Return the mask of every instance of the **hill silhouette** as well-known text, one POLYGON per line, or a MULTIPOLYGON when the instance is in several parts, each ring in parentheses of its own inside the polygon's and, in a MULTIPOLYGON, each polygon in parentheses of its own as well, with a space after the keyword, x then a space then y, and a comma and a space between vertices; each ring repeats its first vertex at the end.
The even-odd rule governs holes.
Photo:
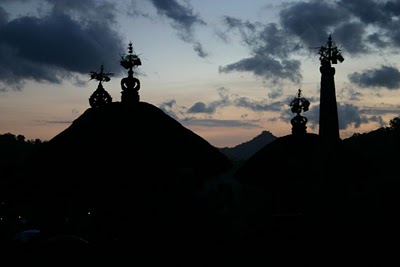
MULTIPOLYGON (((128 107, 115 102, 102 109, 88 109, 67 129, 48 142, 32 160, 18 182, 13 184, 12 196, 20 204, 18 208, 49 236, 56 234, 75 235, 99 244, 120 244, 117 240, 141 245, 138 253, 157 253, 177 250, 191 257, 201 255, 188 247, 201 244, 208 250, 219 251, 221 257, 234 263, 241 258, 245 264, 259 260, 266 262, 316 263, 315 253, 332 258, 331 263, 344 260, 346 254, 334 255, 333 244, 341 243, 341 251, 351 253, 347 260, 364 266, 375 263, 372 259, 378 244, 386 243, 397 235, 399 222, 395 212, 398 208, 400 183, 393 173, 398 158, 390 153, 399 149, 400 132, 394 127, 382 128, 363 134, 356 134, 333 145, 323 144, 317 134, 289 135, 277 138, 265 145, 235 169, 227 157, 206 142, 150 104, 141 102, 135 107, 128 107), (216 185, 205 194, 201 190, 207 183, 216 185), (174 240, 180 245, 172 245, 170 240, 174 240), (252 258, 243 257, 243 251, 252 258), (181 152, 167 154, 163 151, 181 152), (293 257, 285 258, 290 253, 293 257)), ((179 255, 172 253, 169 259, 179 255)), ((205 262, 211 257, 203 257, 205 262)))
POLYGON ((248 141, 237 145, 233 147, 227 147, 219 148, 220 151, 227 156, 230 160, 237 161, 241 161, 246 160, 254 154, 263 147, 277 138, 271 132, 264 130, 259 135, 248 141))
MULTIPOLYGON (((396 158, 391 151, 397 151, 400 147, 400 132, 393 128, 388 127, 362 134, 357 134, 333 144, 324 144, 317 134, 309 134, 299 137, 291 135, 280 137, 262 148, 239 167, 234 176, 243 186, 243 210, 252 210, 247 216, 246 236, 251 237, 252 243, 258 243, 268 238, 284 247, 287 242, 293 244, 289 252, 299 252, 306 262, 310 263, 315 259, 314 252, 325 256, 328 249, 334 249, 331 244, 340 244, 343 252, 349 253, 347 259, 353 261, 357 264, 372 266, 377 263, 374 254, 379 248, 379 244, 384 244, 399 234, 398 228, 399 220, 395 214, 399 201, 400 182, 393 168, 396 164, 396 158), (308 240, 309 244, 306 248, 302 247, 304 240, 308 240)), ((337 255, 333 260, 343 260, 342 255, 337 255)))
POLYGON ((114 102, 99 108, 89 108, 66 129, 50 140, 29 160, 21 174, 9 185, 7 201, 14 204, 29 219, 31 226, 41 229, 44 235, 51 236, 63 234, 77 236, 98 244, 119 241, 135 240, 144 247, 151 244, 156 247, 173 237, 178 241, 182 239, 200 238, 207 229, 203 209, 197 195, 207 181, 227 171, 231 166, 229 159, 205 140, 183 126, 156 107, 146 102, 139 102, 134 105, 128 105, 118 102, 114 102), (199 228, 195 232, 187 230, 195 227, 199 228))

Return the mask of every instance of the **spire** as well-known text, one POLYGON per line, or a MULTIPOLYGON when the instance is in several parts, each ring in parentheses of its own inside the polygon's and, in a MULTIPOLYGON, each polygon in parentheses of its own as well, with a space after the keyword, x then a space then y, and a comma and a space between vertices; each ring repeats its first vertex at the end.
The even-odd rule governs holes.
POLYGON ((320 60, 321 64, 320 69, 321 75, 320 98, 319 128, 319 134, 322 140, 328 142, 335 142, 340 140, 339 131, 338 115, 336 98, 334 77, 335 73, 335 68, 330 65, 333 64, 337 64, 338 61, 343 63, 344 59, 339 50, 335 45, 332 39, 331 35, 329 35, 326 46, 321 46, 319 50, 320 60))

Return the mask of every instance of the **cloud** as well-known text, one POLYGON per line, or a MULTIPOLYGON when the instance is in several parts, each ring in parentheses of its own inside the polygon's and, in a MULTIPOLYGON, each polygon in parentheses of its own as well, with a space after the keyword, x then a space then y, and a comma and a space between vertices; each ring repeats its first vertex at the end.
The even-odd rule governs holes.
POLYGON ((195 13, 192 7, 188 2, 184 5, 175 0, 150 0, 156 9, 159 15, 167 17, 171 22, 171 26, 176 29, 180 38, 185 42, 193 44, 193 48, 199 57, 203 58, 208 56, 208 53, 204 50, 203 46, 195 37, 194 30, 195 26, 200 25, 206 25, 205 21, 201 19, 199 15, 195 13))
POLYGON ((331 33, 334 26, 339 25, 344 21, 345 21, 349 18, 349 14, 338 5, 330 2, 317 0, 306 2, 296 2, 286 5, 281 11, 279 15, 281 24, 284 29, 288 31, 288 33, 299 38, 307 46, 318 46, 322 45, 321 42, 327 40, 327 33, 331 33))
POLYGON ((231 99, 229 99, 233 97, 229 94, 229 90, 224 87, 221 87, 217 89, 218 94, 220 98, 219 100, 213 101, 208 104, 206 104, 202 102, 198 102, 196 103, 186 111, 189 113, 202 113, 211 114, 215 113, 218 108, 222 108, 231 105, 233 103, 231 99))
POLYGON ((395 115, 399 114, 400 105, 385 105, 385 107, 365 107, 360 110, 360 111, 362 114, 373 115, 382 115, 395 114, 395 115))
POLYGON ((245 108, 253 111, 256 112, 274 111, 276 112, 281 110, 283 103, 279 101, 271 103, 269 103, 262 101, 255 101, 250 99, 246 97, 237 97, 234 101, 234 105, 237 107, 245 108))
POLYGON ((361 87, 373 88, 374 87, 380 87, 385 88, 391 90, 396 90, 400 88, 400 74, 399 70, 395 68, 390 66, 386 66, 382 65, 380 68, 374 69, 365 70, 364 72, 356 72, 348 75, 350 81, 356 84, 361 87))
POLYGON ((9 18, 9 16, 7 12, 1 7, 0 8, 0 27, 1 27, 7 23, 9 18))
POLYGON ((256 101, 246 97, 241 97, 230 93, 228 88, 221 87, 217 89, 219 99, 207 103, 201 102, 197 102, 189 108, 178 105, 174 99, 163 102, 159 106, 165 113, 188 126, 228 127, 241 127, 252 128, 256 127, 259 128, 258 121, 251 120, 247 120, 248 114, 242 115, 240 120, 221 120, 213 119, 212 115, 216 113, 218 109, 230 106, 233 107, 238 107, 256 112, 264 112, 268 111, 279 112, 285 104, 285 103, 278 101, 272 103, 265 101, 256 101), (199 118, 199 115, 206 115, 207 117, 199 118))
MULTIPOLYGON (((383 120, 381 116, 366 116, 365 110, 360 110, 359 107, 346 103, 343 104, 338 102, 337 107, 339 123, 339 130, 344 130, 350 127, 359 128, 363 124, 367 124, 371 122, 376 122, 383 123, 383 120)), ((302 114, 304 116, 308 118, 308 126, 313 129, 318 129, 319 125, 319 115, 320 105, 313 105, 308 111, 302 114)), ((287 119, 287 115, 285 118, 287 119)))
MULTIPOLYGON (((88 9, 99 10, 109 5, 105 2, 85 1, 64 1, 47 0, 53 6, 47 14, 41 17, 27 16, 18 17, 0 26, 0 75, 0 82, 5 88, 22 89, 26 80, 33 80, 39 82, 60 83, 65 78, 72 77, 71 73, 86 74, 93 70, 97 70, 102 63, 108 71, 122 72, 122 68, 118 65, 119 55, 125 50, 123 45, 122 38, 114 28, 112 23, 113 17, 109 15, 106 21, 100 19, 94 14, 90 15, 92 11, 83 12, 88 9)), ((104 13, 113 14, 112 8, 108 8, 104 13)))
POLYGON ((257 56, 241 59, 240 61, 224 66, 219 66, 219 73, 228 73, 234 71, 242 71, 251 72, 255 75, 271 81, 276 84, 282 79, 288 79, 295 83, 299 83, 302 77, 300 71, 300 67, 301 63, 297 60, 286 60, 280 61, 273 58, 269 56, 265 56, 255 55, 257 56))
POLYGON ((176 101, 175 99, 171 99, 171 100, 166 101, 160 104, 159 107, 163 112, 167 114, 171 117, 175 119, 178 117, 173 110, 174 106, 176 105, 176 101))
MULTIPOLYGON (((379 2, 371 0, 353 0, 349 1, 345 0, 338 1, 338 5, 346 9, 350 12, 356 17, 360 19, 363 23, 370 24, 375 24, 386 25, 391 22, 391 18, 388 14, 385 6, 386 4, 382 2, 379 2)), ((391 1, 387 2, 390 3, 391 1)))
POLYGON ((347 128, 352 125, 356 128, 359 128, 364 122, 364 124, 368 124, 370 120, 367 116, 361 114, 360 109, 357 107, 351 104, 338 104, 339 129, 342 130, 347 128))
MULTIPOLYGON (((188 109, 188 113, 206 113, 211 114, 215 113, 216 109, 218 106, 218 104, 211 104, 207 106, 205 103, 201 102, 196 102, 192 107, 188 109)), ((212 103, 216 103, 218 102, 214 102, 212 103)))
MULTIPOLYGON (((219 67, 219 73, 228 73, 233 71, 246 72, 250 72, 263 79, 271 81, 276 84, 285 79, 289 80, 295 83, 299 83, 302 78, 300 70, 301 62, 293 59, 289 57, 299 49, 299 43, 290 39, 284 31, 275 23, 269 23, 265 25, 258 23, 253 23, 249 21, 245 21, 232 17, 226 16, 223 20, 229 31, 237 30, 242 38, 243 42, 250 50, 251 56, 246 58, 241 59, 236 62, 223 66, 219 67)), ((220 38, 226 38, 225 35, 220 38)))
POLYGON ((237 95, 233 95, 229 93, 229 90, 224 87, 221 87, 217 89, 220 99, 211 102, 207 104, 203 102, 197 102, 191 107, 187 111, 187 113, 196 114, 194 113, 214 114, 219 108, 223 108, 229 106, 242 108, 250 110, 256 112, 275 111, 276 112, 281 110, 283 104, 279 101, 273 102, 272 103, 265 101, 256 101, 246 97, 241 97, 237 95))
POLYGON ((250 121, 236 120, 225 120, 207 119, 187 118, 183 120, 181 122, 187 126, 194 126, 215 127, 228 127, 235 128, 239 127, 248 128, 262 128, 258 124, 250 121))
POLYGON ((309 1, 299 1, 285 2, 280 5, 279 17, 277 23, 270 23, 252 22, 233 17, 226 16, 222 20, 228 30, 218 32, 223 41, 229 40, 230 35, 238 32, 244 46, 248 47, 250 55, 223 66, 219 67, 220 72, 229 72, 233 71, 250 72, 266 80, 270 80, 275 83, 285 80, 297 83, 301 82, 301 62, 295 60, 297 55, 305 54, 326 44, 328 35, 332 34, 333 39, 341 51, 344 57, 359 57, 363 55, 379 53, 390 53, 390 49, 383 51, 382 48, 389 48, 396 54, 400 45, 400 5, 398 1, 350 0, 331 1, 323 0, 311 0, 309 1))

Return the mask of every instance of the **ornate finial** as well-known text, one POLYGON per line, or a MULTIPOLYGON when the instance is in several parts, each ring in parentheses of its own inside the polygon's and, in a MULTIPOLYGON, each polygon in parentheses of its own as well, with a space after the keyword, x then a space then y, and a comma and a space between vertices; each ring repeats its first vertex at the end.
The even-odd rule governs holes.
POLYGON ((128 70, 128 76, 122 79, 121 84, 122 94, 121 101, 125 103, 132 103, 139 102, 139 96, 138 92, 140 88, 140 80, 133 76, 133 69, 141 65, 141 60, 137 55, 133 53, 132 43, 130 41, 128 48, 128 55, 122 55, 120 62, 121 66, 128 70))
POLYGON ((91 80, 94 79, 98 81, 99 81, 98 87, 97 88, 93 93, 89 99, 89 104, 90 102, 91 107, 96 108, 100 107, 112 102, 112 99, 108 92, 103 88, 102 82, 106 82, 110 81, 110 77, 114 74, 109 72, 107 73, 106 74, 103 70, 103 65, 102 63, 99 73, 92 71, 90 73, 91 80))
POLYGON ((292 128, 292 134, 296 134, 297 135, 306 133, 306 124, 308 120, 306 117, 300 115, 301 112, 305 112, 308 111, 310 103, 308 100, 303 97, 301 93, 301 89, 298 89, 298 92, 296 97, 291 101, 289 105, 291 108, 292 112, 298 114, 291 120, 292 128))
POLYGON ((341 55, 340 51, 337 47, 332 40, 332 36, 330 34, 326 46, 321 46, 318 53, 320 56, 321 65, 328 63, 337 64, 338 61, 343 62, 344 60, 343 56, 341 55))
POLYGON ((102 82, 106 82, 110 81, 110 76, 114 75, 113 73, 107 72, 109 73, 104 73, 103 68, 103 63, 100 68, 100 72, 99 73, 92 71, 90 72, 91 80, 94 79, 95 79, 101 83, 102 82))
POLYGON ((138 67, 138 66, 142 65, 140 58, 139 59, 138 55, 134 54, 133 51, 132 43, 130 41, 128 48, 128 55, 122 55, 121 58, 120 63, 125 69, 132 70, 132 68, 138 67))

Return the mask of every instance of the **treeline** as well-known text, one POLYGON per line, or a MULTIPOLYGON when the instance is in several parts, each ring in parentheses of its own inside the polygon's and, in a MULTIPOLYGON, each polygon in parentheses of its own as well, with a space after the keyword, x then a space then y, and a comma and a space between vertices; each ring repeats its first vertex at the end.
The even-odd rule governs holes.
POLYGON ((4 134, 0 134, 0 182, 6 181, 5 179, 9 178, 18 171, 29 158, 31 156, 41 148, 47 141, 43 141, 39 139, 27 140, 24 135, 17 135, 10 133, 6 133, 4 134))

